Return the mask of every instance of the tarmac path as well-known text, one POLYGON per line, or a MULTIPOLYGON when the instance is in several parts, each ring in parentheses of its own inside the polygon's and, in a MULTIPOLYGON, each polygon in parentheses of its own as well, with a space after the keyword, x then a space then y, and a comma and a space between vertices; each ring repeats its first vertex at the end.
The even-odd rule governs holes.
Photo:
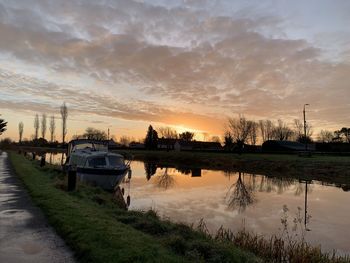
POLYGON ((71 262, 75 262, 72 251, 65 245, 63 240, 56 234, 53 228, 48 225, 47 221, 39 208, 34 205, 23 185, 11 169, 8 158, 7 153, 0 153, 0 263, 14 263, 31 262, 35 263, 48 262, 52 263, 71 262))

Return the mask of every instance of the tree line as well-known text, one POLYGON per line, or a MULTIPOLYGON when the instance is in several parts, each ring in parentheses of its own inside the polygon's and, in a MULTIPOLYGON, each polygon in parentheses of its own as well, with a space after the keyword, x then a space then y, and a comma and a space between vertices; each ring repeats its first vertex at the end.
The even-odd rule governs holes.
MULTIPOLYGON (((40 118, 38 113, 35 115, 33 125, 34 129, 34 133, 31 141, 35 143, 48 143, 48 142, 52 143, 59 142, 55 141, 56 137, 55 133, 56 131, 56 120, 54 115, 50 115, 49 121, 46 113, 43 113, 40 118), (49 139, 46 138, 47 132, 47 127, 49 131, 49 139), (49 127, 46 126, 49 125, 49 127)), ((66 143, 65 142, 67 132, 67 128, 68 108, 65 102, 60 106, 61 124, 61 128, 62 144, 66 143)), ((18 125, 18 129, 19 143, 23 143, 24 124, 21 120, 18 125)))

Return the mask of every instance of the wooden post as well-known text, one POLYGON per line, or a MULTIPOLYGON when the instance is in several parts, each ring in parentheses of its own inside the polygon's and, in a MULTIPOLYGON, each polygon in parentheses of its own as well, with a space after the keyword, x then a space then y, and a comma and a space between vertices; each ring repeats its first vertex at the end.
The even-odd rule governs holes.
POLYGON ((68 173, 68 191, 74 191, 76 188, 76 171, 74 170, 69 170, 68 173))
POLYGON ((40 164, 40 168, 41 167, 45 166, 46 162, 45 161, 45 154, 41 156, 40 164))

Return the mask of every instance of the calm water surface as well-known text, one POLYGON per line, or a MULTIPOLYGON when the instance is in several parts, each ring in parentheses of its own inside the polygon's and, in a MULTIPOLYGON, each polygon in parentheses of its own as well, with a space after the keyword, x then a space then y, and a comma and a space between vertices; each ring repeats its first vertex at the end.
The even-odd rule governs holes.
MULTIPOLYGON (((248 229, 260 234, 269 235, 279 232, 284 205, 287 205, 290 224, 298 211, 298 206, 302 209, 301 213, 304 218, 306 183, 293 179, 272 178, 267 176, 206 170, 192 170, 182 171, 172 168, 161 168, 141 162, 132 162, 132 168, 133 175, 130 184, 130 190, 131 201, 129 209, 140 210, 155 209, 161 217, 165 217, 177 222, 196 223, 203 218, 209 230, 214 233, 221 225, 234 231, 244 226, 248 229)), ((350 244, 349 240, 350 234, 350 193, 338 187, 324 185, 320 182, 312 181, 307 184, 307 215, 311 217, 306 226, 310 231, 306 231, 306 238, 309 242, 317 245, 321 243, 323 249, 329 251, 336 249, 341 253, 350 253, 350 244)))
MULTIPOLYGON (((350 253, 350 244, 349 240, 350 234, 350 193, 339 187, 331 185, 324 185, 319 181, 303 182, 295 179, 275 178, 262 175, 195 169, 180 169, 160 167, 154 164, 133 161, 131 165, 132 171, 131 181, 127 179, 119 186, 125 190, 124 198, 128 196, 129 210, 143 210, 154 209, 163 218, 168 218, 175 222, 183 222, 189 224, 197 224, 203 218, 211 234, 222 226, 229 229, 236 231, 243 227, 256 233, 268 236, 279 233, 282 227, 281 220, 284 204, 288 207, 289 222, 291 226, 300 206, 301 210, 301 216, 305 218, 305 206, 309 220, 306 225, 306 240, 315 245, 321 244, 323 250, 328 251, 335 249, 341 254, 350 253)), ((62 154, 46 154, 47 163, 61 164, 62 154)), ((305 230, 304 219, 301 224, 305 230)))

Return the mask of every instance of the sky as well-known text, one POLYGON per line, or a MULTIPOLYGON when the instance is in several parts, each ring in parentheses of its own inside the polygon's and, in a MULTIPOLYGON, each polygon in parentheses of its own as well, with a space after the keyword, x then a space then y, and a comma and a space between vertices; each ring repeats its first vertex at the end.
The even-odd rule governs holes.
POLYGON ((169 126, 181 132, 187 130, 193 131, 198 134, 223 135, 227 119, 241 114, 250 119, 282 119, 291 124, 295 118, 301 119, 303 105, 308 102, 307 118, 316 132, 322 129, 334 130, 350 125, 350 0, 311 0, 307 1, 267 0, 221 0, 107 0, 103 1, 87 0, 0 0, 0 117, 8 120, 8 131, 1 136, 18 140, 18 122, 24 122, 24 137, 29 138, 34 134, 33 122, 35 114, 55 115, 57 122, 56 138, 60 139, 59 131, 60 119, 59 108, 65 101, 68 107, 68 138, 76 134, 80 134, 88 127, 108 130, 117 137, 124 135, 140 138, 145 136, 147 128, 151 123, 154 127, 169 126))

